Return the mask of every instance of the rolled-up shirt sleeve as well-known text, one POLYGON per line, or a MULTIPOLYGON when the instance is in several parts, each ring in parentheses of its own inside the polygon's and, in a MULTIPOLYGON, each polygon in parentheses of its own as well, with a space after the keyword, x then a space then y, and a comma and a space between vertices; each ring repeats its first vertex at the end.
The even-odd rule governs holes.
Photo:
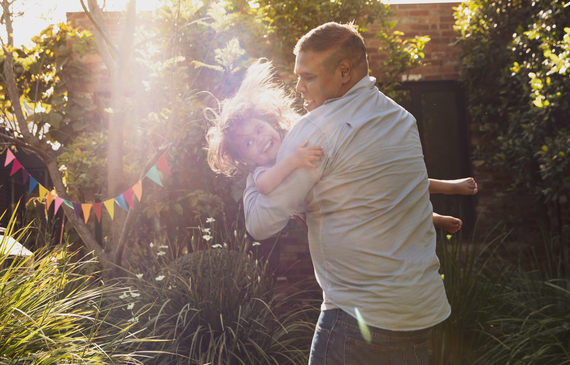
POLYGON ((268 238, 282 230, 290 219, 290 215, 302 204, 309 193, 325 173, 325 169, 331 159, 332 151, 328 136, 306 116, 292 127, 284 139, 278 153, 277 161, 290 154, 304 141, 309 141, 309 146, 323 146, 325 155, 317 168, 304 167, 295 169, 282 183, 269 194, 263 195, 256 190, 252 174, 248 176, 246 188, 243 195, 246 226, 247 230, 255 239, 262 240, 268 238))
POLYGON ((277 233, 284 228, 290 218, 290 214, 294 212, 298 206, 304 203, 306 197, 315 184, 317 183, 322 175, 322 168, 324 165, 321 161, 321 165, 317 168, 309 168, 307 167, 295 169, 272 193, 265 195, 260 194, 256 189, 254 180, 252 174, 248 176, 246 188, 243 195, 246 226, 247 230, 255 239, 260 240, 268 238, 277 233))

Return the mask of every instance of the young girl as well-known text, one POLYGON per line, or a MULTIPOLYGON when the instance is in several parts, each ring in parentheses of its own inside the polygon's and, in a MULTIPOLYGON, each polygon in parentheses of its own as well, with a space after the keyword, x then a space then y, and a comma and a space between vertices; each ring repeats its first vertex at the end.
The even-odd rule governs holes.
MULTIPOLYGON (((274 72, 270 62, 259 60, 248 68, 241 85, 233 97, 222 102, 219 115, 212 111, 215 117, 206 137, 208 142, 208 162, 213 171, 232 177, 238 172, 252 172, 257 190, 264 195, 271 193, 291 172, 300 167, 316 167, 324 155, 323 147, 307 146, 309 141, 302 142, 292 154, 284 157, 278 164, 274 163, 284 134, 300 116, 293 107, 294 98, 272 80, 274 72)), ((477 188, 475 181, 471 178, 447 181, 430 179, 429 193, 474 194, 477 188)), ((461 226, 461 220, 448 216, 444 216, 434 213, 434 223, 436 227, 444 229, 451 233, 457 232, 461 226)), ((301 212, 295 212, 292 217, 303 226, 303 220, 301 212)))

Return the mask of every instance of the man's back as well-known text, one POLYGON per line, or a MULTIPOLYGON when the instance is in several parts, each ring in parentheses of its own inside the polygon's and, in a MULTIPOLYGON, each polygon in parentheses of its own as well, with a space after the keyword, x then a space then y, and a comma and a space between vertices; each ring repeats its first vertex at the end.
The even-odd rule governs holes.
POLYGON ((366 77, 341 98, 331 100, 312 112, 295 125, 286 137, 278 158, 289 153, 290 149, 307 139, 313 144, 325 146, 326 156, 320 169, 320 178, 306 198, 310 248, 317 278, 325 294, 323 309, 340 308, 354 316, 354 307, 359 309, 367 323, 377 327, 399 330, 414 330, 428 327, 440 322, 450 314, 441 278, 438 273, 439 263, 435 254, 435 232, 432 222, 432 211, 428 193, 428 182, 421 145, 414 118, 403 109, 378 92, 370 78, 366 77))

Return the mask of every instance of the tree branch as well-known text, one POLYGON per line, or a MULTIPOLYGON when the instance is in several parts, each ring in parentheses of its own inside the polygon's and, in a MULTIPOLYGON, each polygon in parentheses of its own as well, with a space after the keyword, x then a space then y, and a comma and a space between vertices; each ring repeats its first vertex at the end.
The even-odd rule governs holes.
POLYGON ((102 24, 105 24, 102 11, 97 4, 96 0, 88 0, 89 9, 85 6, 84 0, 80 0, 83 9, 88 18, 90 19, 94 26, 94 34, 96 43, 100 54, 107 68, 112 75, 115 71, 116 67, 116 63, 115 59, 119 53, 117 47, 110 38, 109 34, 102 28, 102 24))
MULTIPOLYGON (((117 245, 115 257, 115 273, 118 277, 119 272, 122 267, 121 263, 125 245, 126 239, 127 231, 135 217, 134 213, 132 208, 128 213, 121 234, 119 241, 117 245)), ((146 173, 157 161, 172 144, 172 142, 159 148, 147 162, 142 170, 140 175, 139 180, 142 180, 146 173)))

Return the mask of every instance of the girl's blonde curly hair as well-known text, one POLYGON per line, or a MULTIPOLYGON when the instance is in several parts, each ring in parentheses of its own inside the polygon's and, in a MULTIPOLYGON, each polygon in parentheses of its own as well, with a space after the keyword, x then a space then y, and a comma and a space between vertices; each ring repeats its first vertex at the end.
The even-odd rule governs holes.
POLYGON ((245 172, 251 169, 244 161, 239 148, 235 145, 234 136, 236 128, 253 119, 263 120, 273 126, 282 137, 296 119, 300 117, 293 106, 295 100, 291 93, 287 92, 281 84, 274 81, 275 71, 270 62, 264 59, 260 59, 248 68, 241 85, 233 97, 220 102, 219 112, 209 109, 206 114, 210 115, 211 126, 206 135, 207 143, 207 160, 213 171, 232 177, 238 172, 245 172))

